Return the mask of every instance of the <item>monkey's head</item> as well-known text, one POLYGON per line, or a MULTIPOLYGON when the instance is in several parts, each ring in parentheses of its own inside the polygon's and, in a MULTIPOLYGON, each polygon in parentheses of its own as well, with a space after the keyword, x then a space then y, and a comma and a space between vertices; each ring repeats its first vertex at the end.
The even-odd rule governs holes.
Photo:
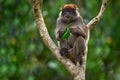
POLYGON ((76 18, 77 20, 78 15, 79 17, 79 11, 78 13, 77 6, 74 4, 65 4, 61 9, 60 16, 62 19, 64 21, 68 23, 74 21, 76 18))

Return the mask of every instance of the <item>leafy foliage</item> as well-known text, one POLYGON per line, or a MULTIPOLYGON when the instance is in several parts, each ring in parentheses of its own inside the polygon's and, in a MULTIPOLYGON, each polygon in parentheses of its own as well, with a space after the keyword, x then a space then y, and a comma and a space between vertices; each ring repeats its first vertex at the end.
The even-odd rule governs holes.
MULTIPOLYGON (((53 80, 71 80, 70 74, 65 69, 54 57, 48 49, 44 44, 39 35, 39 32, 37 28, 34 20, 31 6, 29 1, 27 0, 1 0, 0 3, 0 56, 0 80, 53 80)), ((120 80, 120 66, 119 62, 120 52, 120 34, 119 36, 120 29, 119 24, 120 26, 120 10, 119 12, 120 4, 120 0, 111 1, 109 0, 109 5, 108 3, 107 8, 103 17, 99 24, 96 25, 91 31, 91 35, 88 46, 88 51, 86 76, 86 80, 120 80)), ((57 43, 57 42, 55 38, 54 31, 57 17, 61 6, 66 3, 73 3, 80 4, 76 2, 78 1, 71 1, 73 0, 68 1, 62 0, 59 1, 55 0, 44 0, 43 5, 43 14, 46 25, 49 32, 53 40, 57 43)), ((101 4, 101 0, 89 0, 91 1, 85 0, 81 0, 80 12, 83 17, 85 22, 87 23, 97 14, 101 4)))

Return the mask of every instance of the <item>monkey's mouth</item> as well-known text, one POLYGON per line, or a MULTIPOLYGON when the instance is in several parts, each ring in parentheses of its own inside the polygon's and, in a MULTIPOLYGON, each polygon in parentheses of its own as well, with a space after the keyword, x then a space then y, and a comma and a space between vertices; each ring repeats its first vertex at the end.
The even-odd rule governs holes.
POLYGON ((72 18, 69 16, 65 16, 65 18, 67 21, 71 21, 72 18))

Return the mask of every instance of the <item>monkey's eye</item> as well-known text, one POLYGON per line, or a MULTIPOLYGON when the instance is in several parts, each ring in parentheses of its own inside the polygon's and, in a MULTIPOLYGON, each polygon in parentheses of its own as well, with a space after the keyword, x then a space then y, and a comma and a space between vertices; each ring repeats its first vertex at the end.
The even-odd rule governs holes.
POLYGON ((70 13, 71 15, 76 16, 76 14, 77 16, 76 11, 70 11, 70 13))
POLYGON ((71 15, 76 16, 77 15, 75 10, 73 9, 64 9, 66 10, 62 10, 62 14, 61 15, 63 16, 67 14, 68 13, 71 15))
POLYGON ((61 15, 64 16, 66 14, 65 10, 64 12, 63 10, 61 15))

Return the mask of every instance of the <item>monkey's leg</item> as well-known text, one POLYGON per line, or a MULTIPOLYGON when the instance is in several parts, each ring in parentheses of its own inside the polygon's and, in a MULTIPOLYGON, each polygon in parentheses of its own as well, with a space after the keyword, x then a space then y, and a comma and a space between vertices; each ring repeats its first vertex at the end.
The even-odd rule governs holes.
POLYGON ((66 56, 68 54, 68 50, 69 48, 67 40, 63 40, 65 41, 61 41, 60 44, 60 52, 61 56, 66 56))
POLYGON ((84 56, 85 49, 86 47, 85 43, 85 39, 83 37, 79 36, 76 40, 73 47, 73 53, 75 54, 76 58, 76 64, 78 61, 81 66, 83 62, 82 56, 84 56))
POLYGON ((68 58, 76 65, 76 63, 75 56, 73 52, 73 48, 68 49, 66 48, 61 48, 60 51, 61 56, 64 56, 68 58))

